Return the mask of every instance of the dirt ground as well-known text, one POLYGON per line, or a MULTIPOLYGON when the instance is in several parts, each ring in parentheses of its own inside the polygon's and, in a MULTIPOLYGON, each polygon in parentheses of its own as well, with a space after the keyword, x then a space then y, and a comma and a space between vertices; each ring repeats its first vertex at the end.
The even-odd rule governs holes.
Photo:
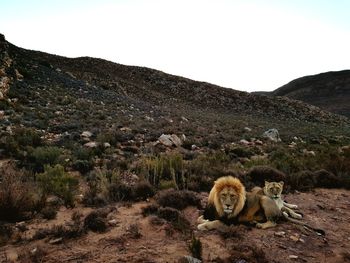
MULTIPOLYGON (((306 222, 326 232, 325 237, 288 222, 281 222, 277 227, 265 230, 256 229, 244 226, 234 226, 230 235, 224 235, 215 231, 196 231, 196 220, 200 212, 197 208, 191 207, 186 208, 183 212, 185 216, 191 223, 191 228, 195 236, 200 239, 203 249, 203 262, 302 262, 327 262, 331 263, 350 262, 350 191, 342 190, 317 189, 313 192, 291 194, 284 197, 288 202, 298 204, 306 222)), ((74 210, 86 215, 92 208, 77 207, 73 209, 60 208, 55 220, 35 219, 26 223, 26 229, 21 235, 21 241, 13 242, 0 248, 0 262, 31 262, 36 258, 38 262, 177 262, 182 257, 191 254, 188 248, 191 234, 174 230, 169 223, 163 222, 155 224, 152 216, 144 217, 141 213, 141 209, 149 204, 149 202, 140 202, 127 206, 121 206, 108 215, 108 220, 116 219, 115 225, 109 227, 105 233, 95 233, 90 231, 81 237, 72 239, 66 239, 56 244, 49 244, 50 239, 46 238, 41 240, 29 241, 38 228, 47 228, 69 222, 74 210)))

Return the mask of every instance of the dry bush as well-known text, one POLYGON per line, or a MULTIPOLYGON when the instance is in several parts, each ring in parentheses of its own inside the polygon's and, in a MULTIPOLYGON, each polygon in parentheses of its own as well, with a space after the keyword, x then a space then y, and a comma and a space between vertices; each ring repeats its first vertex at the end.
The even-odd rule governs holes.
POLYGON ((147 181, 143 181, 138 183, 132 187, 133 195, 134 199, 137 200, 145 200, 150 197, 154 196, 155 192, 152 185, 148 182, 147 181))
POLYGON ((22 171, 16 170, 14 164, 8 164, 1 168, 0 173, 0 220, 9 221, 19 221, 24 219, 28 217, 35 209, 39 207, 41 201, 41 197, 37 195, 38 192, 32 183, 28 181, 28 178, 22 171))
POLYGON ((170 207, 175 208, 181 210, 187 207, 188 206, 195 206, 199 208, 201 208, 201 201, 200 199, 195 192, 190 191, 186 190, 167 190, 160 192, 158 196, 156 198, 157 203, 161 206, 166 207, 170 207))
POLYGON ((101 215, 97 212, 95 211, 93 211, 87 215, 84 220, 84 227, 93 231, 94 232, 105 232, 107 228, 107 226, 105 218, 101 217, 101 215))
POLYGON ((266 181, 286 181, 286 175, 282 172, 278 170, 268 166, 256 166, 249 170, 247 174, 246 175, 249 179, 252 182, 256 185, 260 186, 264 185, 265 180, 266 181))
POLYGON ((179 210, 169 207, 162 207, 160 208, 159 208, 157 213, 158 217, 162 218, 166 220, 171 223, 174 228, 182 232, 187 232, 190 228, 190 222, 183 216, 179 210))
POLYGON ((228 261, 224 261, 226 262, 230 262, 235 263, 239 262, 260 263, 266 263, 270 262, 267 258, 265 253, 263 249, 258 247, 247 245, 243 245, 237 244, 230 248, 231 254, 228 261))

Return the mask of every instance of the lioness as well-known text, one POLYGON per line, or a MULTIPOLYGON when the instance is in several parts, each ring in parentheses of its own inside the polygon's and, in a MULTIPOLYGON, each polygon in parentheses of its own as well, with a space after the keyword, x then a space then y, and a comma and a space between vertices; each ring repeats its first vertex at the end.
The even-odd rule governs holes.
POLYGON ((284 217, 286 218, 290 216, 293 218, 300 219, 302 218, 302 215, 293 211, 292 209, 294 209, 298 208, 298 206, 293 204, 286 203, 282 198, 282 194, 284 183, 283 181, 277 182, 271 182, 265 181, 265 185, 263 189, 263 193, 274 201, 280 210, 283 214, 284 217))
POLYGON ((223 225, 227 225, 241 223, 256 223, 256 226, 263 229, 275 226, 275 219, 279 217, 281 212, 274 201, 270 198, 266 196, 261 192, 261 188, 255 188, 250 192, 246 192, 244 187, 240 180, 231 176, 225 176, 227 177, 222 177, 215 181, 214 185, 209 194, 207 207, 205 210, 204 215, 198 218, 198 229, 201 230, 218 229, 223 227, 223 225))

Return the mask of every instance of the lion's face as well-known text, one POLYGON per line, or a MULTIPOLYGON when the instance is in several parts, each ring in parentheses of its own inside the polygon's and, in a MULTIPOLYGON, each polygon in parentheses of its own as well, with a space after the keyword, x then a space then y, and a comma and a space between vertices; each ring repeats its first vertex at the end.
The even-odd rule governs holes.
POLYGON ((230 187, 226 187, 222 189, 222 190, 219 194, 219 199, 223 209, 224 213, 228 214, 232 213, 233 209, 235 208, 238 201, 238 195, 236 191, 232 188, 230 187))
POLYGON ((269 182, 265 181, 265 185, 263 190, 266 196, 268 196, 273 199, 277 199, 280 198, 282 193, 283 189, 284 182, 283 181, 279 182, 269 182))
POLYGON ((214 185, 210 192, 208 199, 208 203, 214 205, 219 216, 223 216, 225 215, 229 218, 233 218, 237 216, 239 212, 243 209, 245 203, 246 195, 245 189, 243 185, 240 180, 231 176, 227 176, 225 177, 221 177, 215 181, 214 185))

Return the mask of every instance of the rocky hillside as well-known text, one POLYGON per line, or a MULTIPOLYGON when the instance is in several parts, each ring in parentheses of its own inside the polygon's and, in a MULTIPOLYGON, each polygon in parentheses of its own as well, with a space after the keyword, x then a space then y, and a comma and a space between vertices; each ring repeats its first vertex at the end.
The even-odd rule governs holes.
POLYGON ((342 70, 344 71, 328 72, 296 79, 281 87, 272 92, 271 95, 276 96, 284 96, 311 104, 328 111, 350 117, 350 70, 342 70))
POLYGON ((288 132, 318 125, 340 127, 348 125, 348 120, 306 104, 283 97, 275 98, 255 95, 167 74, 159 71, 141 67, 126 66, 99 59, 86 57, 68 58, 19 48, 5 41, 4 35, 0 37, 1 95, 0 110, 4 110, 2 124, 10 125, 16 122, 55 133, 74 131, 81 131, 85 129, 103 129, 115 125, 130 125, 146 126, 160 135, 164 130, 165 124, 174 123, 172 128, 191 135, 199 126, 205 127, 207 134, 216 134, 220 131, 225 137, 233 127, 255 126, 259 133, 273 125, 283 131, 288 132), (187 119, 190 124, 178 126, 178 122, 184 123, 187 119), (295 122, 303 124, 295 126, 295 122))

